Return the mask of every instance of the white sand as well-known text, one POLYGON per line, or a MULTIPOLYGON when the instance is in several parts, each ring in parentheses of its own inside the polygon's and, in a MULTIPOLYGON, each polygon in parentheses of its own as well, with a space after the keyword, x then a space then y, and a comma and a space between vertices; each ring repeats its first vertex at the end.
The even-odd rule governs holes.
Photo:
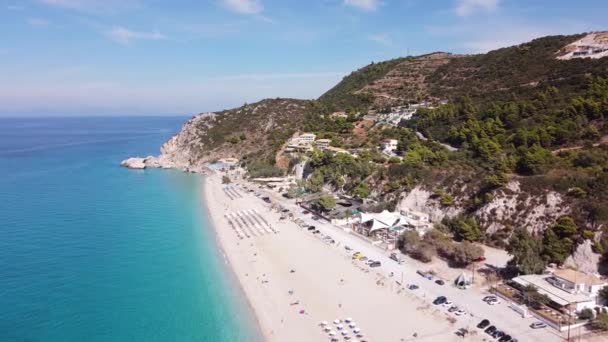
MULTIPOLYGON (((220 175, 205 176, 204 187, 205 202, 209 209, 211 222, 217 233, 220 244, 246 295, 256 314, 262 331, 267 341, 329 341, 329 337, 319 326, 319 322, 352 317, 364 334, 364 338, 354 340, 379 341, 462 341, 454 334, 458 328, 468 326, 471 331, 476 331, 468 320, 449 324, 447 315, 412 295, 408 290, 399 291, 399 287, 393 279, 384 278, 372 269, 352 261, 343 248, 330 246, 290 221, 279 222, 279 214, 271 211, 261 199, 241 191, 242 198, 231 199, 224 193, 220 175), (255 209, 275 228, 280 230, 279 234, 269 233, 255 237, 239 239, 224 216, 227 213, 255 209), (305 310, 305 314, 300 314, 299 310, 305 310), (413 338, 415 332, 419 337, 413 338)), ((481 340, 482 335, 468 336, 467 340, 481 340)))

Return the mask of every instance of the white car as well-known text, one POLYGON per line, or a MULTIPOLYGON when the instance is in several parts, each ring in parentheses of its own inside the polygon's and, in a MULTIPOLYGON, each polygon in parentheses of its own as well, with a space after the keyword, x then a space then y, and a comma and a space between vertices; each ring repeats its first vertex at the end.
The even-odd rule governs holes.
POLYGON ((531 324, 530 327, 534 329, 539 329, 547 327, 547 325, 545 323, 541 322, 535 322, 531 324))
POLYGON ((456 311, 455 314, 455 315, 460 316, 467 314, 465 313, 467 312, 462 309, 460 309, 456 311))
POLYGON ((443 302, 443 306, 447 308, 451 307, 453 304, 453 302, 448 300, 444 303, 443 302))
POLYGON ((496 299, 494 300, 489 300, 488 299, 487 304, 492 305, 500 304, 501 303, 500 300, 496 299))

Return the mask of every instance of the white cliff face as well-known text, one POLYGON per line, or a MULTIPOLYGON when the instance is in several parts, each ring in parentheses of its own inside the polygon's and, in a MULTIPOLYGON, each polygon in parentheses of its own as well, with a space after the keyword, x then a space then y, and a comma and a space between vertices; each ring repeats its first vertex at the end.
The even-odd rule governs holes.
POLYGON ((212 117, 216 114, 210 113, 205 113, 196 116, 183 125, 181 131, 166 142, 161 147, 161 154, 157 157, 149 156, 145 158, 130 158, 121 162, 122 166, 133 169, 158 168, 174 168, 192 172, 203 172, 201 152, 205 149, 197 133, 202 125, 207 125, 208 118, 212 117))
POLYGON ((598 266, 601 256, 601 255, 593 252, 592 247, 592 240, 585 240, 582 244, 578 245, 574 253, 565 260, 564 266, 574 268, 580 271, 585 273, 594 274, 598 272, 598 266))
MULTIPOLYGON (((560 194, 552 191, 548 191, 541 195, 531 196, 520 189, 519 181, 511 181, 502 189, 495 192, 493 200, 471 214, 478 219, 481 225, 489 235, 508 226, 514 228, 525 227, 531 232, 541 232, 555 222, 559 217, 570 213, 570 209, 560 194)), ((443 206, 433 197, 433 193, 421 187, 415 187, 411 192, 407 193, 397 206, 398 210, 411 210, 426 213, 432 222, 439 222, 445 217, 453 217, 463 213, 463 208, 459 207, 458 198, 454 205, 447 207, 443 206)))
POLYGON ((482 226, 486 227, 488 233, 493 233, 503 228, 507 225, 511 225, 514 228, 525 227, 531 232, 542 232, 550 225, 554 223, 560 216, 566 215, 570 212, 570 208, 564 204, 564 200, 560 194, 552 191, 548 191, 539 196, 530 196, 521 192, 519 182, 515 181, 510 181, 504 189, 495 192, 493 200, 478 210, 477 215, 482 226))
POLYGON ((403 198, 397 206, 397 210, 404 210, 421 212, 428 214, 431 222, 440 222, 445 217, 452 217, 456 216, 462 212, 462 209, 456 205, 448 207, 441 206, 437 200, 431 198, 433 193, 418 186, 416 187, 403 198))

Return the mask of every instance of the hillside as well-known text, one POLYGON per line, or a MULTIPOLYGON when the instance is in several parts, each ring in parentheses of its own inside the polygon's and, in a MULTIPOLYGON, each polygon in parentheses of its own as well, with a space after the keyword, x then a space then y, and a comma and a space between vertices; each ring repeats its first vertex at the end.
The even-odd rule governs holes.
MULTIPOLYGON (((331 140, 332 146, 359 151, 357 157, 312 153, 282 158, 283 164, 297 157, 309 160, 306 169, 308 191, 319 191, 323 185, 341 193, 373 199, 379 208, 408 208, 428 212, 437 220, 450 217, 474 222, 479 234, 475 237, 492 245, 503 246, 513 231, 521 227, 533 232, 547 231, 561 216, 570 215, 578 227, 576 235, 567 237, 578 243, 591 236, 600 237, 608 222, 608 125, 604 122, 608 116, 608 58, 561 58, 578 51, 580 41, 588 41, 588 35, 541 37, 528 43, 482 54, 465 56, 437 53, 370 64, 350 74, 316 101, 282 99, 268 100, 221 112, 199 115, 186 124, 182 132, 163 146, 163 156, 179 165, 194 165, 224 157, 238 157, 255 175, 277 175, 284 172, 274 166, 277 152, 294 133, 306 131, 331 140), (430 101, 435 107, 420 109, 410 120, 401 122, 400 127, 387 127, 363 118, 365 114, 390 111, 390 106, 430 101), (386 138, 397 139, 399 158, 388 158, 379 153, 378 144, 386 138), (340 110, 349 113, 348 118, 333 118, 327 114, 340 110), (453 146, 457 149, 447 150, 445 145, 453 146)), ((596 242, 594 246, 598 251, 608 247, 608 238, 596 242)))
POLYGON ((235 157, 251 163, 262 164, 266 166, 272 166, 275 160, 274 155, 283 143, 295 132, 302 129, 306 113, 312 111, 312 101, 280 98, 263 100, 252 104, 246 104, 237 108, 220 112, 199 114, 184 124, 180 133, 164 144, 161 149, 161 160, 166 161, 169 165, 174 164, 180 167, 189 169, 194 168, 204 162, 208 162, 222 158, 235 157))
POLYGON ((428 55, 404 58, 371 64, 352 73, 325 94, 318 100, 335 110, 346 110, 350 108, 366 109, 371 106, 388 105, 399 105, 409 102, 419 102, 423 100, 453 99, 466 95, 472 98, 477 103, 486 103, 496 100, 505 100, 515 96, 530 96, 531 90, 539 86, 551 85, 564 90, 569 94, 577 94, 581 92, 581 86, 586 75, 606 77, 608 73, 608 62, 604 59, 580 59, 564 61, 557 58, 569 44, 574 43, 586 35, 556 36, 540 38, 521 45, 500 49, 483 54, 462 56, 443 53, 435 53, 428 55))

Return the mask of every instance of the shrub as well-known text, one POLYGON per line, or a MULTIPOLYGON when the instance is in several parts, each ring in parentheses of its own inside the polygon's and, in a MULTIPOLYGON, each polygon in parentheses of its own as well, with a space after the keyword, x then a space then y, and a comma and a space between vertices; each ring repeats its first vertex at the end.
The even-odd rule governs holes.
POLYGON ((223 175, 222 178, 222 184, 229 184, 231 183, 231 179, 226 175, 223 175))
POLYGON ((581 319, 587 320, 595 318, 594 317, 594 313, 592 309, 586 308, 585 308, 578 313, 578 318, 581 319))

